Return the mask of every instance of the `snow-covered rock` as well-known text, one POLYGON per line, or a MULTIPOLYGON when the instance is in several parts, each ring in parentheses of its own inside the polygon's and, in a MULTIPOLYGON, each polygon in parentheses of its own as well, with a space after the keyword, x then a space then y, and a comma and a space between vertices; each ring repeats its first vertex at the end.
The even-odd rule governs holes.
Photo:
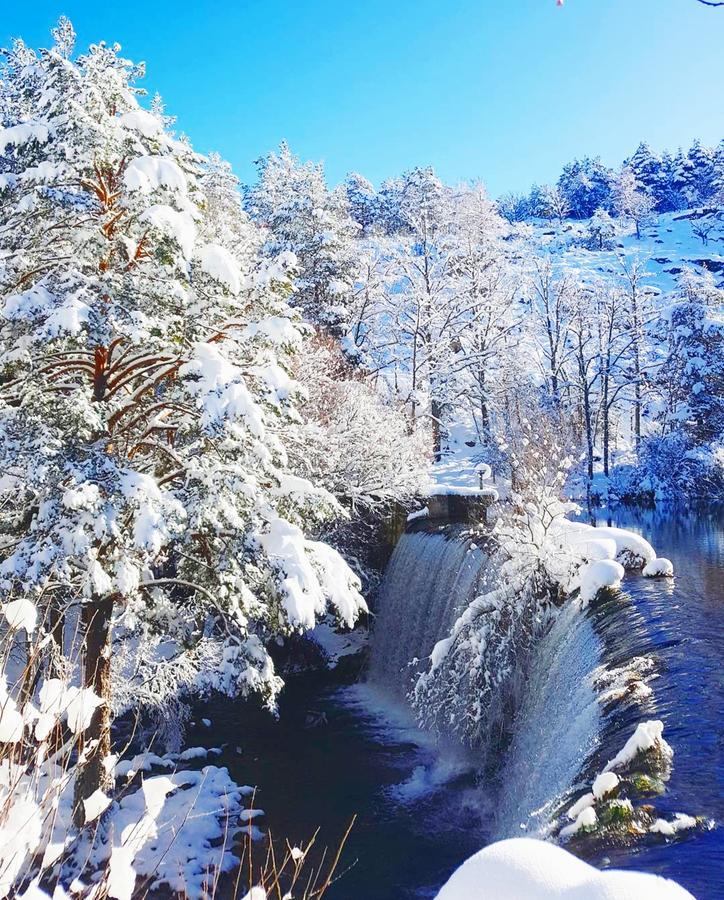
POLYGON ((492 844, 471 857, 456 871, 438 894, 436 900, 693 900, 692 895, 674 882, 657 876, 637 872, 609 871, 601 872, 561 848, 549 843, 526 838, 516 838, 492 844))
POLYGON ((642 571, 642 574, 647 577, 671 577, 674 573, 673 564, 668 558, 660 557, 648 562, 642 571))
POLYGON ((578 832, 585 829, 594 829, 598 822, 598 817, 594 807, 589 805, 584 808, 580 812, 573 823, 564 827, 560 833, 560 837, 564 839, 572 836, 578 832))
POLYGON ((602 798, 616 789, 619 783, 619 778, 614 772, 608 771, 599 774, 594 781, 592 787, 593 794, 596 800, 602 799, 602 798))
POLYGON ((669 758, 673 755, 673 751, 663 737, 664 722, 657 720, 651 720, 639 724, 634 733, 615 757, 607 763, 604 772, 623 766, 634 760, 638 754, 657 749, 661 752, 663 756, 669 758))
POLYGON ((599 592, 604 589, 615 589, 619 587, 624 576, 625 571, 622 565, 614 560, 606 559, 601 559, 591 563, 582 570, 580 593, 581 599, 585 602, 589 602, 594 599, 599 592))
POLYGON ((649 831, 653 833, 658 833, 667 836, 674 836, 678 831, 691 829, 697 827, 697 821, 694 817, 681 813, 676 813, 672 822, 659 818, 651 826, 649 831))

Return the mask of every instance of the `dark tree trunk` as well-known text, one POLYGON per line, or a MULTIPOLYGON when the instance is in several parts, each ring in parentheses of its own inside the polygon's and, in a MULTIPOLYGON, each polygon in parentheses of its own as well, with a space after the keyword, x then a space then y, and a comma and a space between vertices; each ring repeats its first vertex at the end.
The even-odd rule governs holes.
POLYGON ((111 752, 111 622, 114 601, 112 597, 98 598, 82 607, 82 621, 84 636, 83 686, 92 689, 104 702, 94 710, 90 725, 81 737, 79 751, 84 757, 76 778, 74 804, 74 821, 79 828, 85 821, 85 812, 83 802, 97 790, 108 786, 109 778, 104 762, 111 752))
POLYGON ((442 453, 442 437, 441 418, 443 409, 442 404, 438 401, 433 400, 431 404, 432 428, 433 452, 435 461, 440 461, 442 453))

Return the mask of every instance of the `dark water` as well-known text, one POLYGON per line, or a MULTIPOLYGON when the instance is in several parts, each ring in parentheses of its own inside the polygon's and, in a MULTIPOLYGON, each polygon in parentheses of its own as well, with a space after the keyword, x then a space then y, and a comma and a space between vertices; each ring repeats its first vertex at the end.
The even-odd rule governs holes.
MULTIPOLYGON (((724 684, 724 515, 721 510, 696 512, 661 509, 653 511, 618 510, 599 514, 596 524, 609 523, 642 533, 653 545, 659 555, 672 559, 676 576, 671 582, 628 574, 624 582, 625 596, 632 600, 631 634, 624 636, 622 643, 635 647, 637 652, 650 653, 656 659, 658 675, 652 682, 654 707, 650 716, 665 722, 665 737, 674 750, 673 770, 664 796, 655 801, 660 814, 667 818, 676 812, 707 816, 721 824, 710 831, 693 833, 677 842, 645 844, 631 850, 606 853, 612 867, 641 869, 675 879, 701 900, 724 898, 724 684)), ((600 865, 606 861, 601 858, 593 860, 600 865)))
MULTIPOLYGON (((300 843, 320 827, 318 845, 335 848, 354 813, 358 817, 341 860, 340 877, 326 896, 333 900, 404 900, 432 897, 451 871, 493 836, 490 794, 476 778, 474 756, 439 746, 414 728, 399 702, 375 694, 367 685, 340 687, 311 676, 291 681, 284 692, 279 723, 251 715, 230 704, 209 710, 218 740, 230 744, 221 761, 241 783, 261 785, 256 804, 266 811, 266 826, 278 836, 300 843)), ((663 718, 666 738, 676 752, 666 794, 655 801, 661 816, 683 812, 724 822, 724 524, 722 514, 661 511, 611 512, 609 522, 643 533, 661 555, 672 559, 676 573, 674 581, 652 580, 629 574, 624 582, 625 594, 608 606, 591 611, 601 635, 607 662, 618 664, 633 655, 649 655, 657 661, 651 705, 645 710, 634 707, 604 723, 597 747, 590 754, 586 776, 618 750, 638 722, 646 718, 663 718)), ((670 843, 652 841, 627 850, 608 850, 592 860, 599 865, 648 871, 674 878, 701 900, 724 898, 724 829, 717 827, 670 843)))
POLYGON ((210 710, 215 734, 241 745, 242 754, 227 749, 219 760, 239 782, 260 786, 255 805, 266 812, 264 822, 276 838, 299 844, 308 840, 318 826, 320 830, 315 846, 335 851, 353 815, 358 816, 343 853, 338 871, 341 877, 324 896, 334 900, 400 900, 433 897, 451 872, 466 858, 486 843, 484 800, 475 782, 474 763, 461 752, 444 751, 414 728, 403 709, 364 685, 339 688, 301 677, 286 687, 278 723, 256 721, 250 729, 238 728, 239 710, 225 704, 210 710), (311 727, 307 717, 323 723, 311 727))

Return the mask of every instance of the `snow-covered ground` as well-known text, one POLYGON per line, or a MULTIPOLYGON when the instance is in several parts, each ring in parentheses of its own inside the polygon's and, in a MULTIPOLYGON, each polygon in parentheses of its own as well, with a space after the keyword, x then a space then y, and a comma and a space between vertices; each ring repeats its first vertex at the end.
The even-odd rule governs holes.
MULTIPOLYGON (((701 211, 692 210, 662 214, 654 218, 651 225, 642 229, 641 239, 637 238, 633 226, 627 226, 616 220, 619 230, 612 250, 590 250, 583 246, 587 235, 588 221, 565 220, 562 224, 541 223, 530 227, 536 243, 548 250, 562 271, 573 272, 591 276, 622 276, 622 259, 628 261, 639 259, 646 264, 647 281, 651 289, 663 295, 675 289, 678 276, 687 265, 701 269, 705 263, 718 280, 724 280, 724 241, 714 238, 706 245, 692 232, 692 225, 697 223, 701 211)), ((724 222, 719 230, 724 233, 724 222)))
POLYGON ((449 494, 476 496, 490 496, 497 499, 499 495, 497 485, 492 482, 491 468, 480 460, 482 450, 472 424, 461 420, 448 428, 445 440, 445 448, 441 459, 431 465, 427 492, 429 496, 449 494))

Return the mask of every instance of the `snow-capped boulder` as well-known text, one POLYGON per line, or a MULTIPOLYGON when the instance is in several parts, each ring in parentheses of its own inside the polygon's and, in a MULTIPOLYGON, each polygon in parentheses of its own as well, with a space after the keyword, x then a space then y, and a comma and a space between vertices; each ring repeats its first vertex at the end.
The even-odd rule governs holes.
POLYGON ((547 900, 650 900, 693 900, 692 895, 673 881, 653 875, 636 872, 611 871, 601 872, 556 845, 527 838, 514 838, 489 845, 466 861, 451 877, 438 894, 436 900, 547 900))

